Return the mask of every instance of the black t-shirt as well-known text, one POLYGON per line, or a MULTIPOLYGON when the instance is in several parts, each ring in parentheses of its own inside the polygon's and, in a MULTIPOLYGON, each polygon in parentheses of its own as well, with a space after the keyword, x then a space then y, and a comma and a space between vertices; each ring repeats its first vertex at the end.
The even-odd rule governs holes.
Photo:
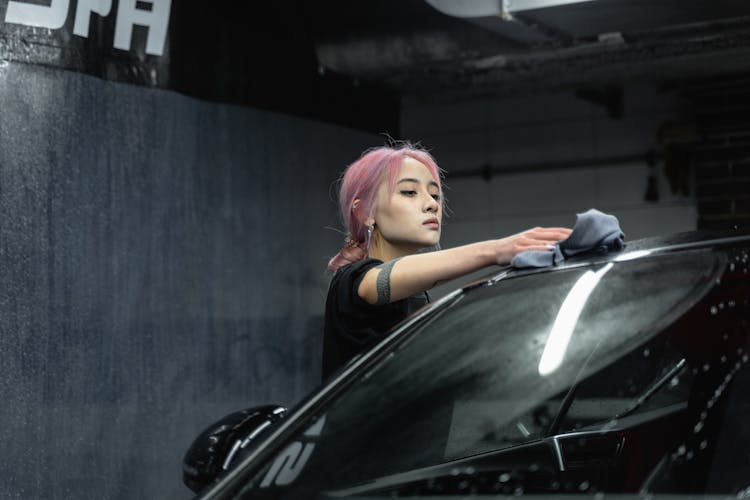
POLYGON ((352 358, 382 338, 389 329, 429 302, 429 296, 423 292, 404 299, 383 305, 371 305, 358 296, 358 289, 364 275, 372 268, 384 262, 368 258, 342 267, 335 273, 330 284, 326 303, 323 354, 323 379, 327 378, 336 370, 345 364, 352 358))

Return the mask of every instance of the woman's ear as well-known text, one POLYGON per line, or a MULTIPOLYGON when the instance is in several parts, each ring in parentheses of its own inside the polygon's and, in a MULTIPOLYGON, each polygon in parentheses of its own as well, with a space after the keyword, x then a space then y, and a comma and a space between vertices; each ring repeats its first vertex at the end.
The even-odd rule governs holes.
POLYGON ((360 199, 355 199, 352 203, 352 212, 356 219, 362 223, 367 226, 374 224, 374 219, 371 217, 364 218, 364 214, 362 214, 360 209, 359 209, 361 201, 360 199))
POLYGON ((356 220, 360 221, 361 220, 361 216, 359 208, 361 200, 359 199, 355 199, 352 203, 351 207, 351 211, 354 216, 356 220))

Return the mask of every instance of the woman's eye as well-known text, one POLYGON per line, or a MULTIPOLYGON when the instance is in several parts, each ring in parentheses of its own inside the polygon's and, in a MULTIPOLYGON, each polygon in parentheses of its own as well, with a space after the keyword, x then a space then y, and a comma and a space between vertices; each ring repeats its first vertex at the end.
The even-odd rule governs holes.
POLYGON ((401 190, 401 194, 407 196, 416 196, 417 192, 414 190, 401 190))
POLYGON ((441 198, 440 194, 435 194, 431 195, 434 200, 439 202, 441 198))

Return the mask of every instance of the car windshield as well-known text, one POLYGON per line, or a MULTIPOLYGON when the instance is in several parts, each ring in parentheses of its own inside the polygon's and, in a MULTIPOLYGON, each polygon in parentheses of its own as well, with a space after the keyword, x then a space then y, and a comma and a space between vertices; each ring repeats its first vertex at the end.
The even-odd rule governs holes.
MULTIPOLYGON (((302 431, 278 446, 279 452, 246 484, 241 497, 298 499, 405 495, 407 491, 435 493, 440 478, 491 471, 496 493, 532 492, 534 480, 542 492, 563 488, 559 481, 544 479, 544 470, 562 471, 581 440, 571 444, 560 437, 596 431, 596 438, 605 440, 593 447, 606 463, 612 453, 621 453, 623 426, 652 421, 685 411, 691 385, 698 375, 689 351, 696 341, 681 334, 697 304, 719 283, 730 259, 723 252, 698 250, 526 275, 470 290, 451 306, 415 326, 397 347, 364 373, 346 391, 310 419, 302 431), (509 463, 525 464, 527 477, 520 479, 509 463)), ((580 491, 595 487, 588 478, 575 484, 580 491)))

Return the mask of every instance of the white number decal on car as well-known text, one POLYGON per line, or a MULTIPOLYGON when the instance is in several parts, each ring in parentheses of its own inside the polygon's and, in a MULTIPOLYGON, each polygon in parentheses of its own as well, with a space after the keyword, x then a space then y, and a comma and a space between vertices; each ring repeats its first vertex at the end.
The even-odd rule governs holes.
MULTIPOLYGON (((304 443, 296 441, 289 444, 276 458, 261 483, 259 488, 266 488, 272 484, 279 486, 284 486, 293 482, 298 476, 306 464, 315 447, 313 442, 304 443)), ((323 416, 304 433, 303 437, 315 438, 319 436, 325 423, 325 416, 323 416)))

